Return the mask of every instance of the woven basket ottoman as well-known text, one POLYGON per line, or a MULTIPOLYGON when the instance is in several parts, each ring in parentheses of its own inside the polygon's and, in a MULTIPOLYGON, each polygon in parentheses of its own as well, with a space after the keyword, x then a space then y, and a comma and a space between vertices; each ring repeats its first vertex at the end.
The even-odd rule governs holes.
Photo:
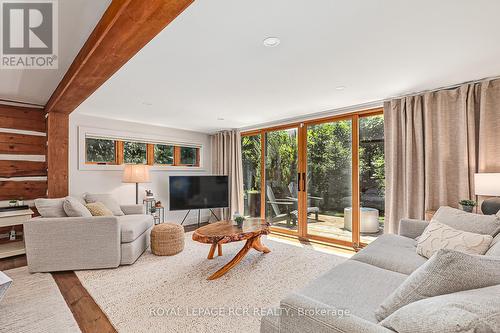
POLYGON ((179 253, 183 250, 184 246, 184 228, 178 224, 168 223, 162 223, 154 226, 151 232, 151 250, 153 254, 160 256, 170 256, 179 253))

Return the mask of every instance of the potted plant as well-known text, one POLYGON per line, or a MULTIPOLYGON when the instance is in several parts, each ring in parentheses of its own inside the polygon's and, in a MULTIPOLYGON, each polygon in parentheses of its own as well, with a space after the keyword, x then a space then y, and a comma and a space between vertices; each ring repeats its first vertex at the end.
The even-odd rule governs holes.
POLYGON ((235 213, 234 217, 234 221, 235 221, 239 229, 240 228, 241 228, 245 219, 245 218, 238 213, 235 213))
POLYGON ((18 201, 16 200, 10 200, 9 202, 9 206, 12 207, 14 207, 18 205, 18 201))
POLYGON ((473 209, 477 204, 476 201, 472 200, 465 199, 458 202, 462 206, 462 210, 466 212, 472 213, 473 209))

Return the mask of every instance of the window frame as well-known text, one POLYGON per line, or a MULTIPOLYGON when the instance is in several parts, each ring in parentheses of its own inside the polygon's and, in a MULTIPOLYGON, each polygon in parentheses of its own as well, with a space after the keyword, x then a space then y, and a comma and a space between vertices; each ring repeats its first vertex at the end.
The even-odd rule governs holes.
POLYGON ((132 133, 126 133, 110 130, 92 128, 79 126, 78 128, 79 170, 122 170, 124 165, 124 142, 127 141, 146 143, 146 165, 150 165, 152 171, 159 170, 178 170, 205 171, 203 163, 204 144, 193 142, 183 142, 176 139, 132 133), (115 159, 114 163, 107 163, 87 162, 86 149, 86 138, 105 139, 115 141, 115 159), (156 145, 161 145, 172 146, 174 149, 174 164, 163 164, 155 163, 154 149, 156 145), (187 147, 196 149, 197 160, 197 164, 180 164, 180 147, 187 147), (176 157, 176 150, 178 153, 176 157))

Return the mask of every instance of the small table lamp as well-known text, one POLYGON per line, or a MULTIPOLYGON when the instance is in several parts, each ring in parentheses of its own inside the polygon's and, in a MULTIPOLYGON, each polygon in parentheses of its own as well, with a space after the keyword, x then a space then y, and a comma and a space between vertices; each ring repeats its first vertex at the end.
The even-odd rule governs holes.
POLYGON ((124 170, 122 181, 124 183, 136 183, 136 204, 140 203, 139 202, 138 195, 138 183, 150 183, 149 166, 147 165, 142 165, 126 164, 124 170))
POLYGON ((497 213, 500 209, 500 173, 480 173, 475 175, 475 194, 481 196, 496 196, 493 198, 489 198, 483 201, 481 207, 481 211, 486 215, 493 215, 497 213))

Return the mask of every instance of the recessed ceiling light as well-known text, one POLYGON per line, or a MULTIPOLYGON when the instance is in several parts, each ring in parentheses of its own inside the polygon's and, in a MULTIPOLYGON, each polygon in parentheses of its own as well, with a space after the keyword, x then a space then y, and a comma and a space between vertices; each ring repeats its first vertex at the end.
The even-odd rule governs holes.
POLYGON ((263 40, 263 45, 267 47, 274 47, 279 45, 280 43, 280 39, 276 37, 268 37, 263 40))
POLYGON ((219 121, 221 121, 226 120, 222 117, 218 117, 217 120, 219 121))
POLYGON ((338 86, 334 89, 341 91, 339 90, 343 90, 347 88, 344 86, 338 86))
POLYGON ((142 102, 142 104, 148 106, 152 106, 153 104, 149 102, 142 102))

